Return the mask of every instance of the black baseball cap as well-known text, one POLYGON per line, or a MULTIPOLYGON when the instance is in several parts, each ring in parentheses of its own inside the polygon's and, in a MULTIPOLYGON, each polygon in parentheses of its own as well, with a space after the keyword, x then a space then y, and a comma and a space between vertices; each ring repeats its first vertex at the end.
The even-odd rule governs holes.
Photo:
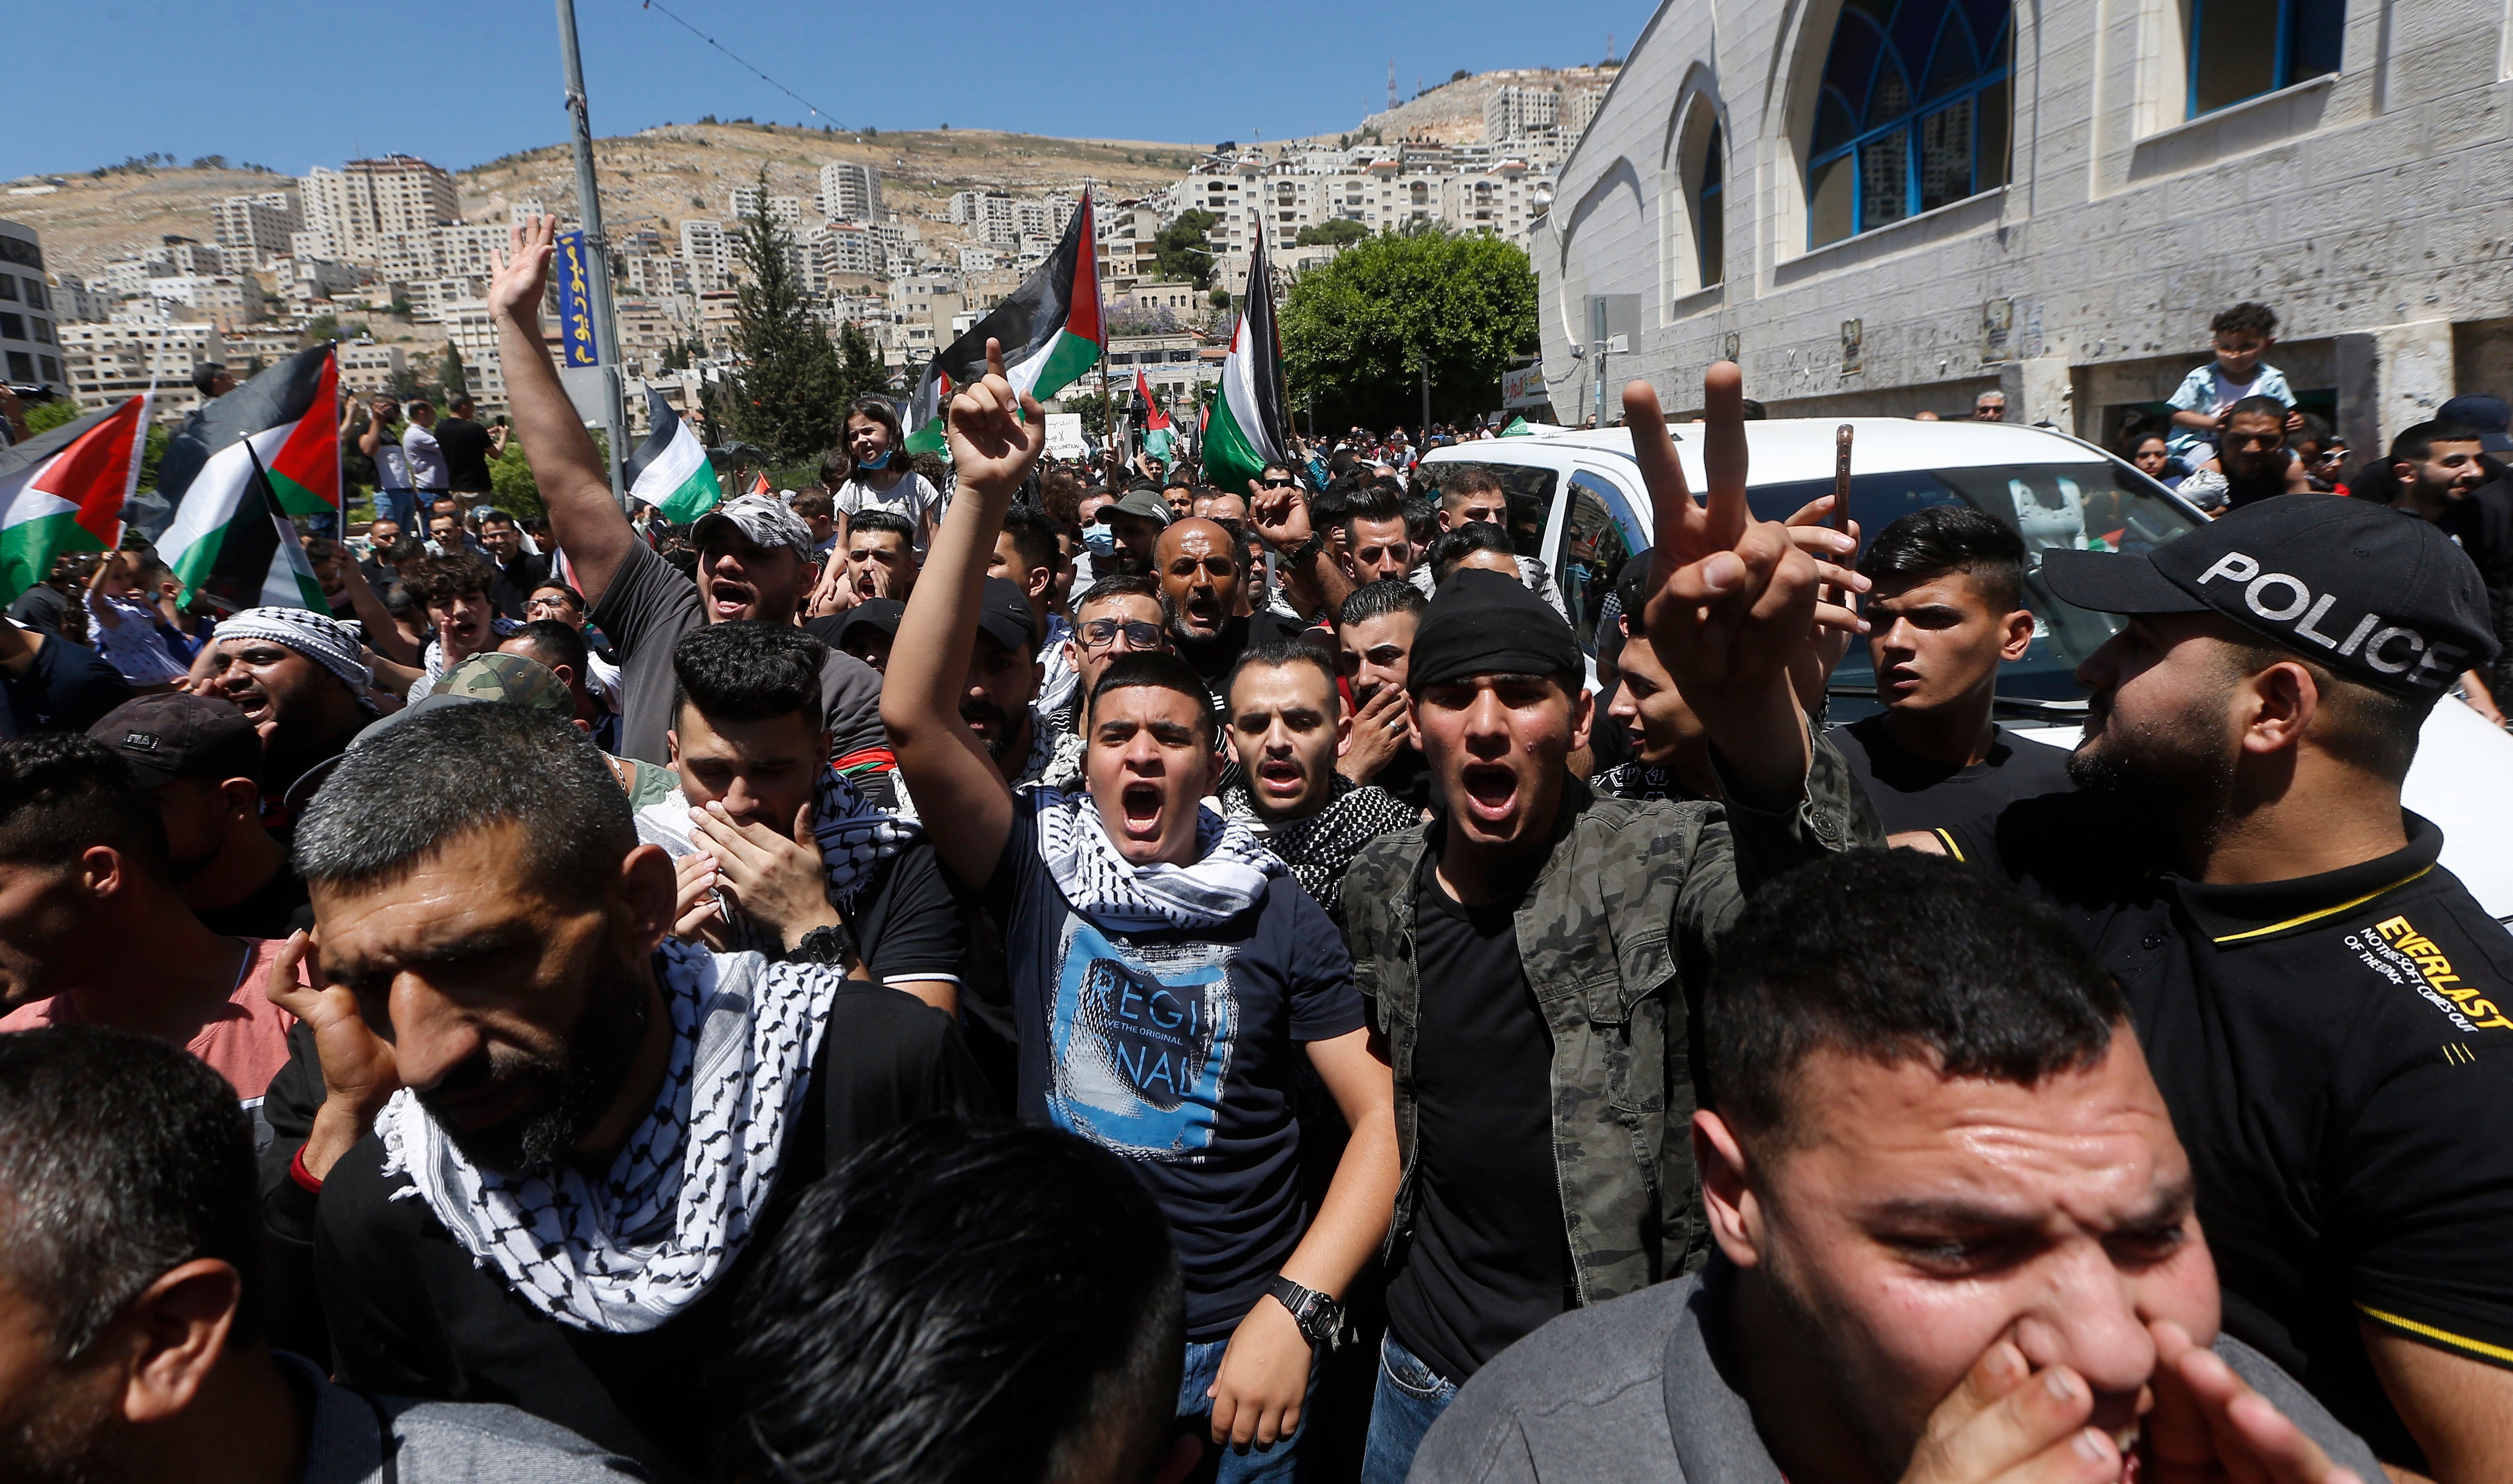
POLYGON ((2490 453, 2513 452, 2513 408, 2502 399, 2491 395, 2476 394, 2453 397, 2437 409, 2436 419, 2467 428, 2479 434, 2483 451, 2490 453))
POLYGON ((889 598, 872 598, 858 601, 834 628, 833 644, 842 649, 850 633, 858 627, 865 627, 895 637, 904 613, 904 601, 889 598))
POLYGON ((233 777, 259 778, 262 749, 257 728, 234 704, 223 699, 172 691, 139 698, 113 709, 89 728, 89 736, 124 757, 144 788, 154 789, 185 776, 221 781, 233 777))
POLYGON ((2147 554, 2129 555, 2056 549, 2043 553, 2043 573, 2055 596, 2083 607, 2117 614, 2217 613, 2298 654, 2361 683, 2401 695, 2432 700, 2450 687, 2463 671, 2492 660, 2498 651, 2483 581, 2470 559, 2437 526, 2384 505, 2338 495, 2294 494, 2249 504, 2147 554))
POLYGON ((1034 616, 1023 588, 1006 578, 988 576, 983 585, 977 617, 980 631, 995 639, 1008 648, 1026 655, 1034 652, 1038 644, 1034 616))

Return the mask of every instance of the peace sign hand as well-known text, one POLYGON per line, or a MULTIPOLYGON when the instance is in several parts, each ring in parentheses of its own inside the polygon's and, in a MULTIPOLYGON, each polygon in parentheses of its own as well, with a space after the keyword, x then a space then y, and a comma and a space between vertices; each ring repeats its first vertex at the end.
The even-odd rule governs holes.
POLYGON ((1705 371, 1702 464, 1709 488, 1707 503, 1694 500, 1653 387, 1643 380, 1627 384, 1623 401, 1634 452, 1654 504, 1655 522, 1651 589, 1642 619, 1656 654, 1718 746, 1722 760, 1756 798, 1793 799, 1802 793, 1809 754, 1804 722, 1787 682, 1788 667, 1807 645, 1816 615, 1819 567, 1781 523, 1755 521, 1746 500, 1747 459, 1740 371, 1725 361, 1705 371))
POLYGON ((986 345, 987 372, 980 380, 957 390, 947 410, 947 437, 961 484, 993 493, 1006 493, 1020 485, 1045 449, 1043 407, 1025 393, 1015 394, 1006 373, 999 340, 989 338, 986 345))

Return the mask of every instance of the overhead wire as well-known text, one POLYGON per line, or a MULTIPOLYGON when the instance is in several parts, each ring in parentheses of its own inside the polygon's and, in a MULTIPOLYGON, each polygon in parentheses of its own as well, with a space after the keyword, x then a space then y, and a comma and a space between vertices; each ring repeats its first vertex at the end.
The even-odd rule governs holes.
POLYGON ((749 61, 738 56, 657 0, 642 0, 642 8, 658 11, 740 66, 807 108, 813 116, 827 119, 827 115, 816 105, 749 61))

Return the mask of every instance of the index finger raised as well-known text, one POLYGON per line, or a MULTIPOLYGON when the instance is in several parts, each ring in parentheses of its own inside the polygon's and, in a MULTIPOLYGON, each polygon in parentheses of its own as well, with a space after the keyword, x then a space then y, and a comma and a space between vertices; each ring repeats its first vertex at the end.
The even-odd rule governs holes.
POLYGON ((1634 454, 1651 497, 1654 519, 1655 579, 1660 584, 1690 558, 1691 533, 1699 527, 1700 515, 1695 504, 1654 387, 1641 379, 1626 384, 1623 396, 1625 423, 1631 434, 1634 454))
POLYGON ((1740 369, 1733 362, 1721 361, 1704 372, 1703 466, 1708 488, 1707 501, 1710 538, 1721 546, 1733 547, 1752 519, 1746 496, 1748 460, 1745 437, 1740 369))

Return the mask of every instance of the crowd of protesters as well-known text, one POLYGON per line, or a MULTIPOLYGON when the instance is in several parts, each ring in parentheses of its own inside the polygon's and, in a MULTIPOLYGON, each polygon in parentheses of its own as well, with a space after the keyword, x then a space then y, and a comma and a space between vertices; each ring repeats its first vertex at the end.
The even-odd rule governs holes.
POLYGON ((1324 439, 1229 489, 1154 457, 1047 460, 1041 412, 994 369, 948 403, 949 460, 912 455, 890 403, 857 405, 814 490, 733 494, 685 528, 622 510, 539 338, 552 225, 526 225, 491 291, 513 418, 547 516, 499 512, 466 467, 508 438, 422 405, 344 404, 341 429, 395 478, 360 539, 306 541, 330 611, 260 606, 203 620, 146 550, 65 564, 1 626, 0 1478, 32 1480, 1418 1481, 2500 1481, 2513 1470, 2513 944, 2439 860, 2444 827, 2401 808, 2401 786, 2432 707, 2493 708, 2513 533, 2504 408, 2478 398, 2352 471, 2264 361, 2275 321, 2231 310, 2164 424, 2126 430, 2121 455, 2219 516, 2152 552, 2044 551, 2038 580, 2118 629, 2084 664, 2086 738, 2066 753, 1999 724, 1995 683, 2036 637, 2014 525, 1959 503, 1841 530, 1826 496, 1777 523, 1752 517, 1738 372, 1705 374, 1696 501, 1650 387, 1628 389, 1623 422, 1656 511, 1653 546, 1591 583, 1592 647, 1492 468, 1419 456, 1490 430, 1324 439), (1831 669, 1863 644, 1880 709, 1827 725, 1831 669))

